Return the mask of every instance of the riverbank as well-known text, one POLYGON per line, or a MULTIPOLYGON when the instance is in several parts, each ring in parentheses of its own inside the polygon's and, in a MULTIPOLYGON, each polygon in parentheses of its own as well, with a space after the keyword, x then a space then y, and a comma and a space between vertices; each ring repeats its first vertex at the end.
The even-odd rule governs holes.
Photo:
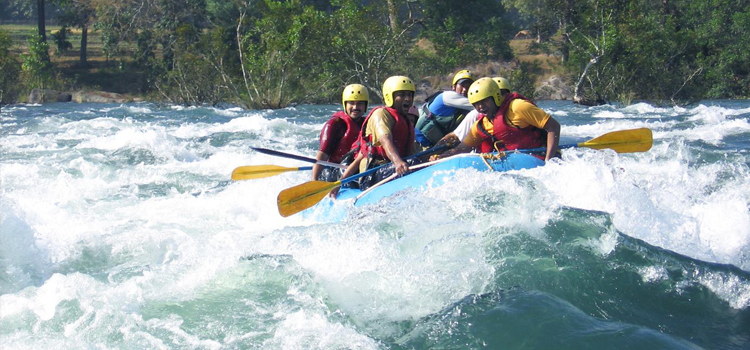
MULTIPOLYGON (((53 34, 61 29, 56 26, 48 26, 51 64, 59 74, 59 86, 23 92, 17 96, 15 102, 36 103, 59 102, 100 102, 119 103, 160 99, 150 91, 145 68, 137 66, 132 59, 136 48, 127 43, 121 43, 117 52, 108 56, 103 48, 102 41, 98 31, 93 30, 89 32, 87 58, 85 64, 80 61, 80 30, 73 29, 67 39, 74 44, 72 48, 62 51, 58 50, 53 39, 53 34)), ((534 71, 520 78, 532 81, 513 88, 522 88, 521 92, 538 100, 572 100, 572 86, 563 71, 559 54, 554 53, 555 41, 542 45, 537 44, 531 39, 514 39, 509 42, 514 55, 514 60, 501 62, 497 61, 470 65, 458 68, 473 70, 477 76, 506 76, 516 83, 518 79, 508 76, 523 64, 534 67, 534 71)), ((449 89, 453 73, 443 75, 429 76, 417 78, 418 90, 415 102, 420 104, 428 96, 436 91, 449 89)), ((8 32, 14 43, 11 53, 18 54, 29 51, 26 41, 35 29, 32 25, 0 25, 0 29, 8 32)))

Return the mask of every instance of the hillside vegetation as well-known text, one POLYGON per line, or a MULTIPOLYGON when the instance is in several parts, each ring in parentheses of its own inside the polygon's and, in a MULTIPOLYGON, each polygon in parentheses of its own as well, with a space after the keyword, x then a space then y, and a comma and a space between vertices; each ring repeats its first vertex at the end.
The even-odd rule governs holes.
MULTIPOLYGON (((750 18, 750 0, 717 0, 710 3, 684 0, 653 1, 647 0, 600 1, 497 0, 295 0, 223 1, 214 0, 154 2, 101 0, 56 2, 59 25, 45 30, 41 20, 36 35, 32 26, 3 26, 0 30, 0 67, 5 72, 0 83, 0 103, 20 100, 33 88, 70 90, 86 88, 145 95, 149 99, 189 105, 231 103, 250 108, 279 108, 293 104, 335 102, 343 85, 360 82, 379 98, 381 83, 392 74, 408 75, 431 89, 447 88, 445 81, 458 69, 473 67, 478 75, 505 75, 517 90, 533 97, 534 87, 552 75, 562 76, 573 89, 574 100, 603 102, 639 99, 678 104, 706 98, 746 98, 750 96, 750 18), (516 33, 525 28, 520 40, 516 33)), ((4 16, 14 8, 44 3, 13 0, 2 5, 4 16)))

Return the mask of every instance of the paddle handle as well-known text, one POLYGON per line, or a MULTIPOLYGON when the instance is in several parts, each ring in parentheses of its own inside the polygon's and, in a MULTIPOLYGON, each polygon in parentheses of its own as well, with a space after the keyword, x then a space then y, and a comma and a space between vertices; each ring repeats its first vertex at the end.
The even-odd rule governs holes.
POLYGON ((292 154, 287 153, 269 149, 257 147, 249 147, 252 149, 260 153, 277 156, 298 160, 311 163, 315 163, 323 165, 337 168, 342 169, 346 169, 346 166, 341 164, 324 161, 319 161, 313 158, 292 154))
POLYGON ((313 163, 317 162, 317 160, 312 158, 287 153, 269 149, 256 147, 249 147, 252 149, 260 153, 288 158, 313 163))

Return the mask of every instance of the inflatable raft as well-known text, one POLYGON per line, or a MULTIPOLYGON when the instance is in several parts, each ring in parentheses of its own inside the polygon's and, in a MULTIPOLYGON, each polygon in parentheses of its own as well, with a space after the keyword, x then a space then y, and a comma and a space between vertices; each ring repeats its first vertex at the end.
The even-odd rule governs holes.
POLYGON ((489 171, 504 172, 513 170, 528 169, 544 165, 544 161, 530 155, 519 153, 507 153, 506 155, 497 159, 486 159, 478 154, 462 154, 447 158, 428 166, 421 164, 414 167, 420 167, 419 169, 402 177, 397 178, 379 185, 374 186, 364 191, 358 189, 342 188, 336 199, 324 198, 316 205, 302 212, 303 217, 324 222, 337 222, 345 219, 349 208, 353 206, 357 207, 379 203, 382 199, 396 194, 401 191, 408 190, 422 191, 442 185, 454 178, 455 171, 462 169, 475 169, 483 171, 489 171))

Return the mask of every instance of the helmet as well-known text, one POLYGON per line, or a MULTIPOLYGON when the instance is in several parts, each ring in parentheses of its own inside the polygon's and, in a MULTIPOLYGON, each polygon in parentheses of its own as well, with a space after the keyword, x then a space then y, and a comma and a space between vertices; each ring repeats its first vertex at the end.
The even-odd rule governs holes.
POLYGON ((468 79, 472 81, 472 82, 476 80, 476 79, 472 72, 468 70, 462 70, 458 72, 457 72, 454 77, 451 85, 453 86, 461 80, 466 79, 468 79))
POLYGON ((498 86, 501 90, 504 89, 511 90, 511 86, 508 80, 502 77, 493 77, 492 79, 496 82, 498 86))
POLYGON ((342 104, 346 112, 346 101, 363 101, 369 104, 369 94, 367 89, 364 85, 358 84, 350 84, 344 88, 342 95, 342 104))
POLYGON ((484 77, 474 82, 470 87, 468 91, 468 96, 469 102, 473 104, 489 97, 493 97, 496 105, 500 107, 502 99, 500 89, 497 83, 492 79, 488 77, 484 77))
POLYGON ((405 76, 390 76, 383 84, 383 90, 382 88, 384 102, 387 107, 393 107, 394 100, 393 97, 393 93, 397 91, 409 91, 416 92, 415 84, 413 83, 411 79, 405 76))

